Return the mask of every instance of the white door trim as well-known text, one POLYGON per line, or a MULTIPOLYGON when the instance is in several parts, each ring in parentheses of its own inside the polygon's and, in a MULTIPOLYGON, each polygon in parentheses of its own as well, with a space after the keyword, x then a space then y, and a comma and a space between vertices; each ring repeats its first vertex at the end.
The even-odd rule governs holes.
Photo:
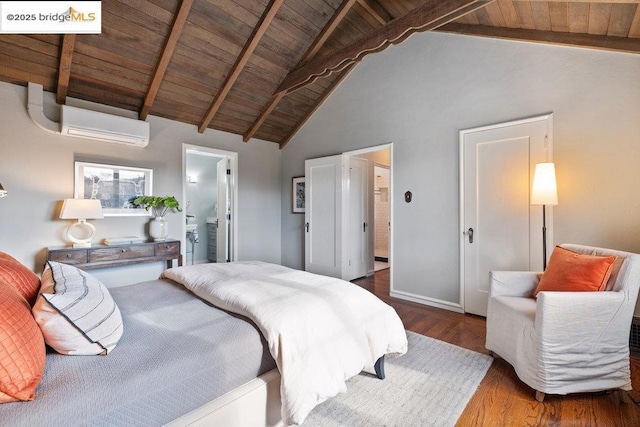
MULTIPOLYGON (((228 157, 231 170, 231 201, 230 201, 232 209, 231 216, 231 231, 232 235, 231 242, 231 260, 234 261, 238 260, 238 167, 238 153, 219 149, 183 143, 182 146, 182 201, 186 200, 187 195, 186 180, 186 170, 187 152, 189 151, 217 157, 228 157)), ((185 248, 186 224, 185 218, 183 216, 182 242, 182 247, 185 248)))
MULTIPOLYGON (((553 113, 547 113, 545 114, 496 124, 461 130, 459 132, 459 233, 459 270, 460 274, 459 289, 459 305, 464 311, 465 303, 465 264, 464 259, 465 253, 464 248, 466 236, 465 234, 464 201, 464 184, 465 180, 464 169, 464 139, 466 135, 473 133, 543 121, 547 121, 548 128, 547 133, 548 142, 546 145, 546 161, 552 160, 553 134, 553 113)), ((547 229, 547 241, 553 242, 553 226, 547 229)), ((548 216, 553 222, 552 213, 548 213, 548 216)))

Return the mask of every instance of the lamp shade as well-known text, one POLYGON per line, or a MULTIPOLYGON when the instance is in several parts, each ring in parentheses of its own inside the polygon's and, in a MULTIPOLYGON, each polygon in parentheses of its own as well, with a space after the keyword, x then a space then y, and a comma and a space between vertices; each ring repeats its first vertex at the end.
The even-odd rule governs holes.
POLYGON ((7 196, 8 194, 8 193, 4 188, 0 182, 0 198, 3 197, 7 196))
POLYGON ((538 163, 535 167, 531 198, 531 205, 558 205, 557 189, 554 163, 549 162, 547 163, 538 163))
POLYGON ((102 209, 100 200, 94 199, 65 199, 60 214, 60 219, 102 219, 103 217, 102 209))

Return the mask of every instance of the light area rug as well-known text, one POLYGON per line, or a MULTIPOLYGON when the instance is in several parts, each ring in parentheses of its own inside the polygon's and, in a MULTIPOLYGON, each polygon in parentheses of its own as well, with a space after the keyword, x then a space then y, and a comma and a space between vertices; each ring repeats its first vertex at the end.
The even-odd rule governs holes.
POLYGON ((362 373, 347 381, 347 392, 334 397, 317 406, 309 415, 302 427, 358 426, 453 426, 460 416, 486 374, 493 360, 490 356, 482 354, 408 331, 408 352, 400 357, 386 357, 385 364, 386 379, 381 380, 370 374, 362 373))

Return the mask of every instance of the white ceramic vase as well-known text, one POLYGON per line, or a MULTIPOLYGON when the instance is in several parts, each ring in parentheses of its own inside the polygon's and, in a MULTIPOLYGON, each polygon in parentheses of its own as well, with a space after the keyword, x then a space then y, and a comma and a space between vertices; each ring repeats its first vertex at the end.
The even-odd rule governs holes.
POLYGON ((167 239, 168 233, 168 223, 163 216, 158 216, 151 220, 149 224, 149 234, 154 241, 163 241, 167 239))

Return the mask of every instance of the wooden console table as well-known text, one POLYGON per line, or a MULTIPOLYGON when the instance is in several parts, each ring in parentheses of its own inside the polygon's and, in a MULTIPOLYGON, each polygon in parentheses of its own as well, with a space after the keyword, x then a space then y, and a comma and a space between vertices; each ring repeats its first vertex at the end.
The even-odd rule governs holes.
POLYGON ((179 240, 166 240, 159 242, 152 242, 117 245, 94 245, 90 247, 78 248, 67 247, 53 248, 48 248, 47 260, 73 265, 84 270, 129 265, 143 263, 165 261, 167 268, 172 268, 174 259, 178 259, 178 266, 182 266, 182 258, 179 240))

